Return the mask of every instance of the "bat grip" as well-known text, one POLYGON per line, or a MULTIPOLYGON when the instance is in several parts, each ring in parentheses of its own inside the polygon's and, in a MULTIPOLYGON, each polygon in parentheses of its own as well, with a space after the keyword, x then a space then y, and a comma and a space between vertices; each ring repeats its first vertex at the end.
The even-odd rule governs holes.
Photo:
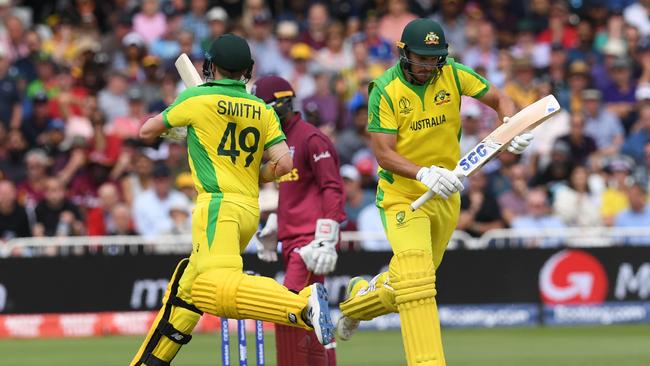
POLYGON ((411 203, 410 207, 412 211, 416 210, 426 202, 434 196, 434 194, 431 190, 427 190, 426 192, 422 194, 419 198, 411 203))

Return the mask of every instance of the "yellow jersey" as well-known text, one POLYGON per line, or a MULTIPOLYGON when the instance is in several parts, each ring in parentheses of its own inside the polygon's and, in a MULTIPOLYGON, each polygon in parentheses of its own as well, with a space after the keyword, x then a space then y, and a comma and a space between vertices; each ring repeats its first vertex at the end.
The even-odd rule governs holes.
POLYGON ((177 98, 163 113, 163 121, 168 128, 184 126, 188 126, 187 139, 190 166, 193 180, 200 198, 202 194, 219 195, 222 199, 233 198, 243 200, 257 206, 260 168, 263 152, 271 146, 285 139, 276 112, 260 99, 248 93, 243 82, 227 79, 222 79, 186 89, 177 98))
MULTIPOLYGON (((433 165, 441 166, 450 170, 454 169, 460 157, 459 141, 461 130, 460 108, 462 95, 479 98, 489 90, 489 82, 470 68, 448 57, 447 64, 442 67, 440 76, 435 82, 420 86, 411 84, 406 80, 399 62, 374 81, 369 86, 368 121, 368 131, 392 134, 397 134, 396 149, 397 153, 418 165, 427 167, 433 165)), ((411 198, 418 198, 427 188, 415 180, 397 175, 380 167, 378 172, 379 178, 378 197, 390 192, 411 198)))

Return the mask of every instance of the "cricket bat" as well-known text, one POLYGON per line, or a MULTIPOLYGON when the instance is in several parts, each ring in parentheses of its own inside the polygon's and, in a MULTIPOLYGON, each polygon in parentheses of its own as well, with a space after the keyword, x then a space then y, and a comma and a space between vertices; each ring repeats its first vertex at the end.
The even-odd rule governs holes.
MULTIPOLYGON (((507 123, 502 124, 493 131, 465 155, 461 159, 453 171, 459 178, 462 178, 470 176, 485 164, 498 155, 498 153, 507 148, 510 141, 515 137, 523 132, 532 130, 555 114, 559 112, 560 108, 559 103, 553 95, 549 95, 526 107, 511 117, 507 123)), ((434 195, 433 191, 428 190, 415 201, 410 206, 413 211, 417 209, 434 195)))
MULTIPOLYGON (((182 80, 186 87, 190 87, 197 86, 203 83, 203 81, 187 54, 182 53, 175 62, 175 66, 182 80)), ((173 140, 184 140, 187 135, 187 127, 173 127, 161 135, 161 137, 173 140)))

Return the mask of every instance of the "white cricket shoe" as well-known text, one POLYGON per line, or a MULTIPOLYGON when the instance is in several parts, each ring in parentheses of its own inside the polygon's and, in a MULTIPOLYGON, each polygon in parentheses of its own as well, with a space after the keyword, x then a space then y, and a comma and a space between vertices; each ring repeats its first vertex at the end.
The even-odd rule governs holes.
POLYGON ((325 287, 320 283, 311 284, 311 293, 308 299, 308 304, 307 315, 313 327, 319 342, 324 345, 328 345, 334 341, 334 326, 331 320, 329 308, 328 296, 325 287))

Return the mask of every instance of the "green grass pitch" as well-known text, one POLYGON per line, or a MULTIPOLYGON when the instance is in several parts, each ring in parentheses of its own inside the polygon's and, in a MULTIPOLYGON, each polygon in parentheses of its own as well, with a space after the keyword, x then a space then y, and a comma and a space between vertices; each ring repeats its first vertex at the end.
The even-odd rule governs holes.
MULTIPOLYGON (((588 327, 469 329, 444 329, 443 334, 448 366, 478 365, 483 366, 611 366, 650 366, 650 325, 628 325, 630 326, 588 327)), ((0 364, 4 366, 79 366, 83 365, 126 366, 142 338, 138 336, 117 336, 96 338, 31 340, 0 340, 0 364)), ((366 331, 357 333, 351 341, 338 343, 338 366, 396 366, 405 364, 399 331, 366 331)), ((218 334, 199 334, 183 349, 174 362, 173 366, 220 366, 220 338, 218 334)), ((266 339, 267 365, 276 365, 273 338, 269 332, 266 339)), ((237 365, 235 348, 237 344, 236 335, 231 338, 232 364, 237 365)), ((249 365, 255 365, 253 360, 254 340, 249 336, 249 365)))

